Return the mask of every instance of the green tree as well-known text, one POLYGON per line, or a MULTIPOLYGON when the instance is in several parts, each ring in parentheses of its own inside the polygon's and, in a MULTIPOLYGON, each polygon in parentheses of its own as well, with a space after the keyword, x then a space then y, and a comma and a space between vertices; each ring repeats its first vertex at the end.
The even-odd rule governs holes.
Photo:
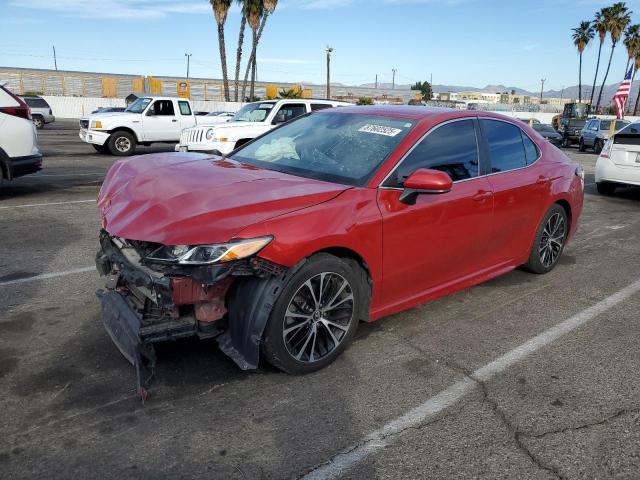
POLYGON ((625 46, 628 58, 624 73, 627 73, 630 65, 633 60, 640 45, 640 25, 634 24, 627 27, 624 33, 625 37, 623 41, 623 45, 625 46))
POLYGON ((302 98, 302 89, 297 87, 293 87, 289 89, 282 89, 279 93, 279 98, 288 99, 298 99, 302 98))
POLYGON ((415 83, 415 84, 411 86, 411 90, 413 90, 420 91, 422 95, 424 100, 431 100, 433 94, 431 85, 427 81, 421 82, 419 81, 415 83))
POLYGON ((246 17, 253 34, 252 51, 246 68, 243 86, 243 95, 244 97, 249 76, 249 72, 251 72, 250 94, 252 97, 255 86, 255 77, 257 65, 257 48, 265 27, 268 18, 275 11, 277 4, 277 0, 243 0, 246 7, 246 17))
POLYGON ((361 97, 357 100, 356 105, 363 105, 361 106, 368 105, 373 105, 374 103, 373 99, 369 97, 363 97, 365 96, 361 97))
POLYGON ((611 51, 606 72, 600 89, 598 99, 596 105, 596 112, 599 106, 602 96, 603 89, 607 79, 611 64, 615 48, 631 19, 631 12, 626 6, 625 2, 617 2, 608 9, 605 16, 608 30, 612 43, 611 51))
POLYGON ((595 73, 589 101, 590 105, 593 106, 593 98, 595 90, 601 57, 602 46, 605 40, 608 29, 606 19, 609 7, 605 7, 595 14, 595 18, 592 25, 599 38, 599 44, 597 61, 595 73))
POLYGON ((220 57, 222 69, 224 95, 226 101, 230 101, 227 66, 224 27, 231 3, 231 0, 210 0, 210 1, 217 25, 220 57))
POLYGON ((582 67, 583 53, 586 47, 594 37, 595 33, 590 21, 581 21, 579 27, 572 29, 573 33, 572 37, 574 45, 578 49, 579 55, 579 102, 582 103, 582 67))

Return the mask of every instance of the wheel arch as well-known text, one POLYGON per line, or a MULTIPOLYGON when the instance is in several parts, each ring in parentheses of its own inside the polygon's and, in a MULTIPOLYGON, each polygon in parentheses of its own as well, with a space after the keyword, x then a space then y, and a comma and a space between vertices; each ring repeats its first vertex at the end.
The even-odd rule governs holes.
POLYGON ((109 134, 112 135, 118 132, 123 131, 124 131, 133 135, 137 143, 140 143, 139 139, 135 131, 129 127, 123 126, 119 126, 109 131, 109 134))
POLYGON ((573 224, 572 211, 572 209, 570 204, 566 199, 560 198, 562 199, 558 199, 553 203, 562 207, 567 215, 568 226, 567 230, 570 231, 573 224))

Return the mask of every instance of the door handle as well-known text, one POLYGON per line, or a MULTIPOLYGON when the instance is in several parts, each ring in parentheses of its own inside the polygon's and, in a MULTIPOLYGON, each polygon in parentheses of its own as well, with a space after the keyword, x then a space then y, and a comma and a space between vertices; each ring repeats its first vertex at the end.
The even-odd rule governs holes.
POLYGON ((551 179, 552 178, 541 175, 540 175, 537 180, 536 183, 539 184, 545 184, 551 181, 551 179))
POLYGON ((493 193, 489 191, 480 190, 479 192, 472 197, 473 200, 479 202, 483 201, 491 197, 492 197, 493 193))
POLYGON ((172 122, 175 123, 178 121, 175 119, 173 119, 172 122))

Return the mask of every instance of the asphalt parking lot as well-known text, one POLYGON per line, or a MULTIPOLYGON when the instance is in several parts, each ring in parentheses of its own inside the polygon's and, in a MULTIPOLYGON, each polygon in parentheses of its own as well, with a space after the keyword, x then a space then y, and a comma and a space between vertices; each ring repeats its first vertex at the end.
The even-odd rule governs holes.
MULTIPOLYGON (((100 227, 94 199, 114 157, 98 154, 77 138, 77 122, 61 121, 40 131, 39 144, 45 156, 45 170, 7 185, 0 192, 0 468, 1 478, 155 478, 249 479, 260 478, 343 478, 640 479, 640 213, 640 189, 621 190, 613 197, 598 196, 592 181, 596 155, 567 150, 587 171, 585 206, 578 233, 553 273, 538 277, 518 270, 490 282, 372 324, 360 325, 355 341, 336 362, 318 373, 296 377, 265 366, 254 372, 242 372, 210 341, 182 341, 159 346, 157 371, 148 401, 143 405, 134 393, 134 372, 109 339, 100 322, 95 290, 103 285, 92 266, 100 227)), ((140 153, 173 149, 168 146, 142 149, 140 153)))

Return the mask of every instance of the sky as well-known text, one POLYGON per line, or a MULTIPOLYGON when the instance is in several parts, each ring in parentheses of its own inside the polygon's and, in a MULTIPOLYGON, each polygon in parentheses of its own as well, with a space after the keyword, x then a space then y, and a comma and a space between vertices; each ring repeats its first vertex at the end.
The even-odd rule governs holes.
MULTIPOLYGON (((280 0, 274 15, 269 18, 258 52, 258 77, 260 81, 325 83, 325 49, 328 44, 334 49, 331 65, 331 81, 351 85, 374 82, 377 73, 379 82, 392 82, 392 69, 397 69, 396 84, 404 84, 432 78, 435 84, 481 87, 500 84, 539 92, 541 78, 546 79, 545 91, 578 84, 578 54, 571 40, 571 30, 582 20, 590 20, 597 9, 612 3, 594 0, 280 0)), ((40 68, 53 68, 52 45, 56 48, 58 69, 160 76, 180 76, 186 73, 186 53, 191 53, 190 76, 221 79, 216 25, 208 0, 0 0, 0 66, 40 68)), ((225 29, 229 72, 234 69, 240 14, 235 6, 229 15, 225 29)), ((608 83, 616 83, 622 79, 626 61, 624 47, 620 44, 616 49, 608 83)), ((595 41, 584 53, 583 84, 592 83, 598 47, 595 41)), ((640 23, 640 0, 628 0, 627 4, 634 12, 632 21, 640 23)), ((608 57, 611 44, 608 38, 603 48, 603 59, 608 57)), ((248 33, 245 51, 250 49, 248 33)))

